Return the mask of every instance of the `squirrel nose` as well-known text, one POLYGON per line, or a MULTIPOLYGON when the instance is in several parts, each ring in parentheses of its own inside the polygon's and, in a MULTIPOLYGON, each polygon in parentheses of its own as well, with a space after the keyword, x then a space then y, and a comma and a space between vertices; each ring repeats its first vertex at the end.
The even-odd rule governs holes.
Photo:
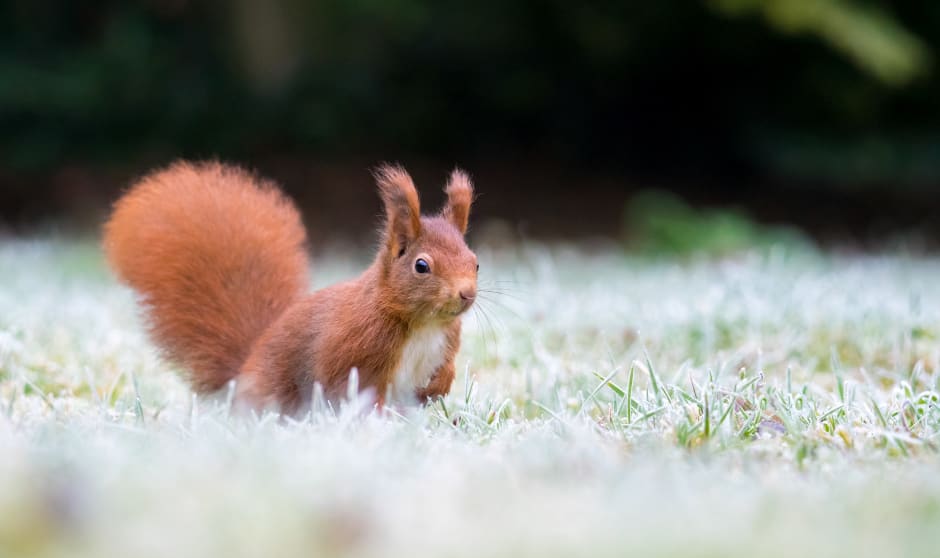
POLYGON ((459 295, 462 301, 466 304, 471 303, 475 298, 476 294, 476 290, 472 288, 467 288, 469 289, 464 289, 459 292, 459 295))

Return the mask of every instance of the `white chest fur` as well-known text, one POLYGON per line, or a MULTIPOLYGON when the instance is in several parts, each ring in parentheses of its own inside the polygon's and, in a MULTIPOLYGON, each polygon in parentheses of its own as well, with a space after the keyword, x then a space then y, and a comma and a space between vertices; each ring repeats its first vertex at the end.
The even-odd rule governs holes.
POLYGON ((412 404, 416 402, 416 390, 427 386, 433 374, 444 362, 446 345, 446 332, 444 328, 430 327, 417 330, 412 333, 403 348, 399 364, 394 373, 390 387, 390 401, 405 404, 412 404))

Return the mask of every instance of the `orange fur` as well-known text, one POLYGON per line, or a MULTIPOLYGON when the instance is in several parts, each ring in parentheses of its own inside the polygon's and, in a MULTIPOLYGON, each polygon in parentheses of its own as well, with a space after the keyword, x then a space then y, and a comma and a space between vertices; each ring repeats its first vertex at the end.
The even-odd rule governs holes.
POLYGON ((465 233, 468 225, 470 207, 473 199, 473 191, 472 184, 468 176, 461 169, 455 169, 452 173, 445 190, 448 197, 448 204, 445 208, 443 215, 447 220, 451 221, 456 228, 463 234, 465 233))
POLYGON ((151 335, 168 357, 189 371, 193 388, 202 393, 217 390, 236 375, 254 340, 303 293, 308 283, 304 228, 293 205, 268 181, 260 180, 240 169, 215 163, 178 163, 143 178, 117 202, 112 217, 106 225, 104 245, 109 261, 121 279, 138 291, 147 310, 151 335))
POLYGON ((404 350, 441 352, 411 358, 418 363, 440 363, 415 377, 427 382, 413 387, 416 402, 448 393, 455 375, 453 360, 459 348, 460 316, 473 303, 476 292, 476 257, 463 240, 473 191, 467 175, 455 170, 447 187, 448 203, 438 216, 421 216, 417 190, 402 167, 382 166, 375 174, 386 212, 383 241, 371 266, 356 279, 304 295, 307 273, 303 228, 293 205, 270 184, 237 168, 214 163, 178 163, 144 178, 119 200, 105 230, 105 246, 109 260, 121 278, 141 294, 154 340, 168 356, 188 370, 194 390, 204 393, 220 389, 230 378, 238 378, 237 399, 251 408, 275 407, 292 414, 306 409, 316 383, 332 401, 344 395, 352 368, 358 369, 360 389, 370 389, 382 405, 403 359, 404 350), (444 345, 423 347, 415 333, 431 329, 444 345), (426 260, 431 272, 419 273, 415 268, 416 259, 426 260))

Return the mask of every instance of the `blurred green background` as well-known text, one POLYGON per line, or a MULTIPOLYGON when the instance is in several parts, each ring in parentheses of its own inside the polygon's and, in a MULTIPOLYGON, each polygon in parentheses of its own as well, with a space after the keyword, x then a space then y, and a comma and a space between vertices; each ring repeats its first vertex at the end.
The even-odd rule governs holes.
POLYGON ((377 210, 367 168, 383 160, 401 161, 412 170, 431 203, 447 170, 458 163, 475 175, 481 196, 477 216, 506 222, 512 234, 539 236, 630 235, 638 202, 650 212, 648 189, 666 190, 694 208, 729 210, 759 222, 795 225, 822 240, 867 242, 893 234, 916 234, 933 244, 940 233, 940 79, 937 66, 940 3, 932 1, 800 0, 674 0, 654 2, 415 1, 187 0, 105 1, 9 0, 0 4, 0 229, 16 232, 52 222, 94 226, 118 191, 143 171, 178 157, 217 157, 241 162, 281 181, 304 208, 317 239, 335 232, 368 236, 377 210))

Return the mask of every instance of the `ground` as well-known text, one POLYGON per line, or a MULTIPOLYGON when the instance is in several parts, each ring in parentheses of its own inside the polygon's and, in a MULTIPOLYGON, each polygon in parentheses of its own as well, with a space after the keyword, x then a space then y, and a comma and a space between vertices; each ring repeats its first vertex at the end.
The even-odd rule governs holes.
MULTIPOLYGON (((370 413, 355 398, 334 409, 323 405, 301 420, 231 415, 226 396, 198 401, 148 342, 131 293, 114 283, 93 240, 43 239, 0 242, 0 556, 409 556, 933 556, 940 543, 940 406, 940 288, 940 260, 922 256, 825 254, 772 247, 721 258, 654 259, 630 255, 617 245, 481 247, 481 306, 467 320, 454 392, 430 406, 387 416, 370 413)), ((338 251, 315 259, 314 282, 318 287, 354 273, 366 259, 338 251)))

